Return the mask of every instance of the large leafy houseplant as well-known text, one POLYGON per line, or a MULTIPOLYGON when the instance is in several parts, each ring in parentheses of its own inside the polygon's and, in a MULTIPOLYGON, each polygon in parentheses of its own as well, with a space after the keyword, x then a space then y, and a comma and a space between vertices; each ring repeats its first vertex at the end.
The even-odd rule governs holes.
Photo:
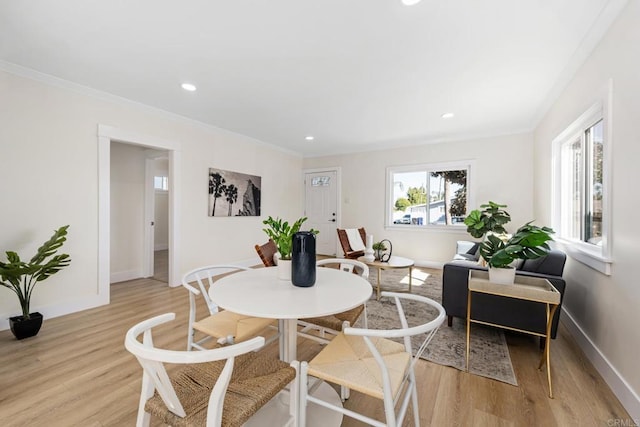
POLYGON ((507 206, 499 204, 489 200, 488 204, 481 204, 482 211, 477 209, 470 212, 463 222, 467 225, 467 231, 475 238, 482 238, 488 233, 505 234, 507 230, 503 227, 511 220, 509 213, 504 210, 507 206))
POLYGON ((480 253, 490 267, 495 268, 505 268, 509 267, 511 263, 517 259, 534 259, 542 257, 546 255, 550 249, 548 242, 552 240, 551 236, 554 232, 551 228, 535 226, 529 222, 518 229, 510 238, 506 239, 490 233, 481 244, 479 249, 480 253))
MULTIPOLYGON (((508 207, 491 201, 487 204, 481 205, 482 210, 473 210, 464 221, 467 226, 467 231, 475 238, 484 238, 479 247, 479 254, 486 261, 491 275, 493 269, 505 269, 510 268, 512 263, 518 259, 535 259, 545 256, 550 249, 548 242, 553 240, 551 236, 554 232, 550 227, 541 227, 534 225, 530 222, 522 226, 512 235, 507 234, 505 226, 511 219, 510 214, 503 209, 508 207)), ((509 274, 511 283, 516 271, 509 274)))
MULTIPOLYGON (((35 313, 30 313, 30 305, 32 293, 36 284, 45 280, 70 264, 71 260, 68 254, 56 254, 58 249, 63 245, 66 240, 68 225, 55 230, 51 238, 38 248, 36 254, 28 261, 23 261, 17 253, 12 251, 6 251, 7 262, 0 261, 0 284, 14 292, 17 296, 22 310, 22 315, 10 319, 15 322, 30 320, 35 313)), ((37 314, 41 323, 41 314, 37 314)))
MULTIPOLYGON (((287 221, 269 216, 263 223, 269 227, 262 230, 276 243, 281 260, 291 260, 292 250, 292 239, 294 234, 299 231, 302 225, 307 219, 307 217, 300 218, 291 224, 287 221)), ((314 234, 318 234, 318 230, 308 230, 314 234)))

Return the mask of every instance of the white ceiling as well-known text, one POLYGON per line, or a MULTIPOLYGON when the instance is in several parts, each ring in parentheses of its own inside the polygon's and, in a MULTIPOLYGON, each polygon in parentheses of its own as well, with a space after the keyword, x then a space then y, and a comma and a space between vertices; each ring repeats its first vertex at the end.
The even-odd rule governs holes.
POLYGON ((348 152, 527 131, 532 129, 560 90, 603 34, 627 0, 425 0, 412 7, 403 6, 399 0, 32 0, 0 0, 0 59, 6 69, 14 64, 245 135, 309 156, 348 152), (192 82, 199 90, 190 94, 179 87, 182 82, 192 82), (441 119, 444 112, 456 113, 453 119, 441 119), (305 141, 305 135, 315 135, 315 141, 305 141))

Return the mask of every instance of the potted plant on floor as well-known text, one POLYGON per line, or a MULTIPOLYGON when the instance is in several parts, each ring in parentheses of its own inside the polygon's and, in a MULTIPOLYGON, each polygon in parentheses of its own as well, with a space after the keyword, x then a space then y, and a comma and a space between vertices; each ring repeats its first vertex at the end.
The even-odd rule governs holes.
POLYGON ((57 250, 61 247, 66 240, 68 224, 54 231, 52 237, 43 244, 29 261, 22 261, 20 257, 16 252, 6 251, 7 262, 0 262, 0 285, 12 290, 17 296, 22 310, 22 315, 10 318, 10 328, 16 338, 21 339, 36 335, 40 329, 43 318, 41 312, 30 313, 30 302, 34 286, 39 282, 43 281, 70 264, 71 260, 68 254, 62 254, 56 255, 57 250))
MULTIPOLYGON (((284 280, 290 280, 291 276, 292 239, 294 234, 299 231, 302 225, 307 219, 307 217, 300 218, 291 224, 287 221, 269 216, 263 223, 269 227, 262 230, 276 243, 279 255, 277 264, 279 269, 278 273, 278 277, 284 280)), ((311 229, 310 232, 318 235, 318 231, 311 229)))
POLYGON ((551 236, 554 232, 551 228, 537 226, 529 222, 519 228, 513 235, 509 235, 504 227, 510 220, 510 215, 503 209, 508 206, 491 202, 481 205, 482 210, 473 210, 465 220, 468 232, 474 237, 478 238, 485 237, 479 246, 480 256, 484 259, 488 266, 490 281, 495 283, 512 284, 515 278, 515 268, 511 264, 518 259, 535 259, 547 255, 550 249, 548 242, 553 240, 551 236))

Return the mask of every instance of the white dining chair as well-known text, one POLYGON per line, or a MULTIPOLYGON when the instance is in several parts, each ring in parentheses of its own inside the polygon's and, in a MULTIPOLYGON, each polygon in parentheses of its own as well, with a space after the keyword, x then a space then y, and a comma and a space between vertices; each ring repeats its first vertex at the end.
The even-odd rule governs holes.
MULTIPOLYGON (((362 304, 350 310, 331 315, 312 318, 306 318, 299 320, 299 324, 302 328, 297 335, 325 344, 331 339, 346 328, 354 324, 364 312, 365 328, 367 327, 366 320, 366 304, 362 304)), ((316 265, 323 268, 338 265, 339 269, 347 273, 354 273, 358 274, 366 280, 369 276, 369 269, 367 265, 357 260, 340 258, 329 258, 316 261, 316 265)))
POLYGON ((213 338, 220 344, 231 344, 242 341, 255 336, 268 328, 272 329, 267 344, 278 338, 278 322, 274 320, 243 315, 226 310, 219 310, 218 306, 213 302, 209 294, 211 288, 214 284, 217 277, 234 273, 239 271, 248 270, 248 268, 234 265, 212 265, 194 269, 183 275, 182 284, 189 292, 189 302, 188 339, 187 350, 197 349, 204 350, 203 344, 213 338), (196 297, 201 296, 206 303, 209 312, 208 316, 198 319, 196 297), (197 330, 205 336, 197 340, 195 336, 197 330))
POLYGON ((397 308, 401 327, 396 329, 376 330, 361 328, 347 328, 329 343, 309 362, 302 362, 300 369, 300 425, 304 427, 306 422, 306 408, 309 403, 314 403, 374 426, 385 426, 394 427, 402 425, 409 405, 412 405, 415 426, 420 426, 418 400, 414 367, 445 318, 445 312, 440 304, 426 297, 410 294, 383 292, 381 296, 393 299, 397 308), (312 395, 314 388, 319 382, 310 383, 310 377, 336 384, 348 389, 354 390, 383 401, 385 415, 385 422, 331 403, 312 395), (416 326, 409 327, 402 304, 403 300, 412 301, 432 308, 436 312, 432 320, 416 326), (424 334, 424 338, 417 349, 413 351, 411 337, 424 334), (393 338, 401 338, 403 343, 395 342, 393 338))
POLYGON ((289 402, 287 426, 297 426, 298 396, 297 392, 299 363, 295 361, 289 364, 255 351, 264 346, 264 337, 256 337, 239 343, 196 352, 163 349, 154 347, 152 329, 175 319, 175 313, 167 313, 138 323, 129 329, 125 338, 125 348, 137 358, 143 369, 142 384, 136 427, 148 426, 152 415, 166 424, 174 426, 222 426, 239 426, 243 424, 280 392, 289 402), (185 365, 170 376, 165 369, 164 363, 185 365))

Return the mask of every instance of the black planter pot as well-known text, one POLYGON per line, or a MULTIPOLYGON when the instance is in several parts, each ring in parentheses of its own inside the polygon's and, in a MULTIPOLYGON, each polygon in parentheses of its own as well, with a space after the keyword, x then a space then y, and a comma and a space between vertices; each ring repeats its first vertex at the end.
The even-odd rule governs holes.
POLYGON ((36 312, 30 314, 30 319, 24 319, 23 316, 10 317, 10 328, 15 337, 19 340, 37 335, 42 325, 43 319, 42 313, 36 312))
POLYGON ((298 232, 293 235, 292 242, 292 284, 299 287, 309 287, 315 285, 316 275, 316 241, 314 233, 310 232, 298 232))

